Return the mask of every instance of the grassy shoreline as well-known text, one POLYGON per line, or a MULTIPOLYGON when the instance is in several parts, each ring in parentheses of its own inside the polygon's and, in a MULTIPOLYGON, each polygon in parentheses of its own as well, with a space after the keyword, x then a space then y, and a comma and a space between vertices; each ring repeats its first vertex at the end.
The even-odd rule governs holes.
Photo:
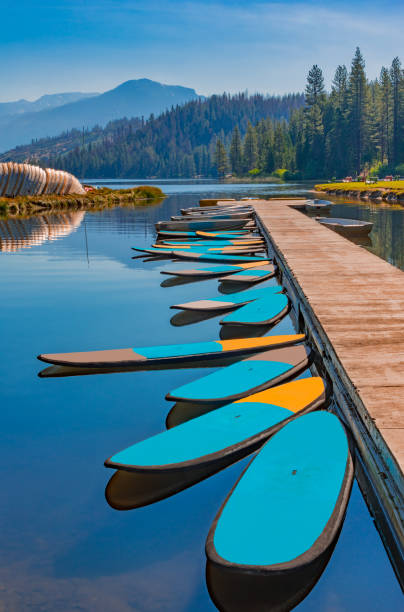
POLYGON ((370 199, 376 201, 390 201, 404 203, 404 180, 402 181, 380 181, 376 183, 370 184, 363 182, 341 183, 333 183, 315 184, 315 191, 321 192, 333 195, 364 199, 370 199))
POLYGON ((139 206, 151 203, 158 203, 167 196, 158 187, 148 186, 141 186, 131 189, 120 189, 116 190, 105 188, 87 192, 86 194, 73 194, 61 196, 57 195, 46 195, 24 196, 13 198, 0 198, 0 214, 5 215, 14 215, 43 213, 48 211, 59 210, 95 210, 122 205, 132 205, 139 206))

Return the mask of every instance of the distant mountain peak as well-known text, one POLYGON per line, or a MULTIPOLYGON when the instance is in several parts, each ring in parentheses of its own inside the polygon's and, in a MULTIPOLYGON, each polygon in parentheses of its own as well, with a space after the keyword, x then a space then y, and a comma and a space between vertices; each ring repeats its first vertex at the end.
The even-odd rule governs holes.
POLYGON ((101 94, 82 94, 76 93, 46 94, 34 102, 21 101, 18 108, 14 107, 14 112, 10 115, 10 106, 17 103, 0 104, 0 152, 39 138, 54 136, 74 128, 82 129, 84 127, 90 129, 96 125, 105 126, 108 122, 126 117, 148 117, 152 114, 157 115, 171 107, 201 98, 194 89, 175 85, 167 85, 145 78, 127 80, 116 87, 101 94), (70 98, 75 96, 80 96, 79 100, 70 98))

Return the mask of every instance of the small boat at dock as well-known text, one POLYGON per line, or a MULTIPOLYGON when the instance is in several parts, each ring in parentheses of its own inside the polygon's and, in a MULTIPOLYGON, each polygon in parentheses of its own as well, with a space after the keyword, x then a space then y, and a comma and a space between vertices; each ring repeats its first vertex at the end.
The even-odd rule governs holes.
POLYGON ((313 200, 307 200, 304 206, 305 207, 305 211, 309 213, 324 212, 328 212, 331 210, 332 204, 330 201, 315 199, 313 200))
POLYGON ((320 217, 315 220, 338 233, 348 236, 350 235, 355 236, 367 236, 371 231, 373 227, 373 223, 360 220, 340 218, 324 218, 320 217))

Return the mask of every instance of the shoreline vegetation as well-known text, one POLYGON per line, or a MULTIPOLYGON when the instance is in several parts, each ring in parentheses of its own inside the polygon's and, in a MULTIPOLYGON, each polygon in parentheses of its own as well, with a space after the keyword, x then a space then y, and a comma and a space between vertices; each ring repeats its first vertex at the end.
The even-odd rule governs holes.
POLYGON ((15 198, 0 198, 0 215, 8 216, 43 213, 48 211, 59 210, 95 210, 122 205, 132 205, 139 206, 154 203, 158 203, 167 196, 160 188, 153 186, 146 185, 128 189, 119 189, 115 190, 107 188, 97 189, 89 191, 84 194, 54 195, 44 195, 22 196, 15 198))
POLYGON ((363 182, 339 183, 327 183, 315 185, 315 191, 325 193, 329 195, 343 196, 351 198, 356 198, 368 200, 396 202, 404 204, 404 180, 398 181, 380 181, 370 184, 363 182))

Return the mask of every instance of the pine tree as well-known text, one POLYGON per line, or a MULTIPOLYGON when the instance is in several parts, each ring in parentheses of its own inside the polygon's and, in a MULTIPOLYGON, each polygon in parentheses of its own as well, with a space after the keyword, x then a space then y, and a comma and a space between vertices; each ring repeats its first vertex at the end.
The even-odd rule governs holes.
POLYGON ((245 171, 249 171, 257 167, 258 158, 258 154, 257 137, 256 132, 254 128, 250 122, 248 122, 246 135, 244 140, 243 151, 243 163, 245 171))
POLYGON ((389 162, 390 158, 391 114, 392 98, 392 85, 389 72, 385 67, 382 67, 380 75, 380 90, 379 94, 380 98, 379 118, 380 132, 379 140, 380 144, 380 159, 382 163, 389 162))
POLYGON ((393 114, 392 137, 392 152, 391 161, 394 166, 398 164, 400 160, 400 153, 404 153, 403 112, 404 81, 403 72, 401 68, 401 62, 397 56, 393 60, 390 71, 392 87, 393 114))
POLYGON ((243 151, 241 138, 239 129, 237 125, 236 125, 233 132, 231 141, 230 150, 230 160, 232 172, 237 175, 240 175, 242 172, 243 156, 243 151))
POLYGON ((214 159, 215 166, 219 177, 223 178, 226 173, 228 169, 228 162, 226 150, 223 143, 221 139, 217 139, 215 152, 214 159))
POLYGON ((316 104, 322 104, 325 100, 324 84, 324 80, 322 72, 318 65, 313 65, 308 74, 307 78, 307 82, 305 92, 305 97, 307 106, 312 106, 316 104))
POLYGON ((357 47, 351 66, 351 71, 349 77, 349 127, 351 131, 352 139, 352 164, 356 174, 360 174, 361 170, 363 153, 365 145, 366 111, 366 86, 365 63, 360 51, 359 47, 357 47))

